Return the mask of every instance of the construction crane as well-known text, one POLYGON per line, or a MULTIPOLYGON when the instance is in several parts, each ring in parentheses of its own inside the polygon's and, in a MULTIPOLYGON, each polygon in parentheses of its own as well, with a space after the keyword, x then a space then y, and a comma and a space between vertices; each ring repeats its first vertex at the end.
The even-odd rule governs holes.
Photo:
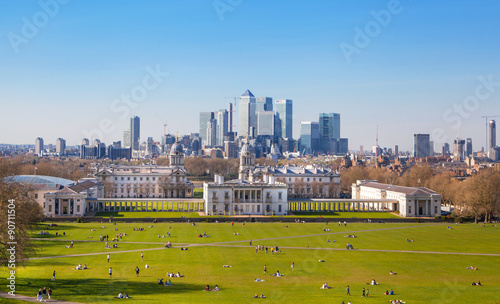
POLYGON ((482 116, 480 117, 485 119, 486 131, 486 139, 485 152, 489 151, 488 150, 488 126, 489 118, 491 118, 500 117, 500 116, 482 116))
POLYGON ((158 117, 163 124, 164 131, 164 135, 167 135, 167 125, 166 121, 164 121, 158 114, 158 117))

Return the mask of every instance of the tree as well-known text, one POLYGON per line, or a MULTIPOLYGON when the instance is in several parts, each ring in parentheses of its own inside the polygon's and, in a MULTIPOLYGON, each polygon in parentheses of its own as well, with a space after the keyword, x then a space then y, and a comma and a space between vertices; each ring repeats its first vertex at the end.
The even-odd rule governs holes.
POLYGON ((498 207, 498 203, 500 199, 500 173, 496 172, 491 169, 483 169, 468 180, 468 192, 471 194, 466 203, 467 207, 471 210, 475 218, 476 223, 480 215, 484 215, 484 219, 485 223, 491 221, 491 215, 498 207))
POLYGON ((312 191, 313 197, 321 197, 322 195, 322 193, 323 183, 319 182, 320 181, 313 180, 311 184, 312 191))
POLYGON ((10 177, 18 173, 19 168, 18 164, 6 159, 0 159, 0 254, 1 266, 9 266, 12 253, 15 257, 15 266, 23 265, 27 258, 35 252, 36 247, 31 241, 28 232, 32 225, 41 220, 42 216, 42 209, 34 199, 29 188, 13 181, 10 177), (15 251, 6 251, 14 246, 15 251), (8 242, 16 242, 16 244, 8 244, 8 242))
POLYGON ((296 178, 293 184, 293 188, 296 196, 298 197, 302 197, 304 193, 305 183, 301 178, 296 178))

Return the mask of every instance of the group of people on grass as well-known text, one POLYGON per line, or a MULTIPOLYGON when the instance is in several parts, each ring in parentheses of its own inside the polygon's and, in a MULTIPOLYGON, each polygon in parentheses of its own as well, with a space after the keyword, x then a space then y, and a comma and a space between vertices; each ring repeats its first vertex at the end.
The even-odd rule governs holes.
POLYGON ((50 299, 51 299, 52 291, 50 287, 47 290, 46 287, 43 287, 43 289, 40 288, 37 294, 37 302, 47 301, 45 300, 50 299))
POLYGON ((83 270, 88 269, 86 264, 80 264, 76 266, 76 270, 83 270))
POLYGON ((204 290, 205 291, 219 291, 219 289, 218 285, 215 285, 215 286, 212 290, 208 284, 207 284, 204 290))
POLYGON ((130 298, 127 292, 120 292, 116 298, 120 299, 124 299, 122 298, 126 299, 130 298))

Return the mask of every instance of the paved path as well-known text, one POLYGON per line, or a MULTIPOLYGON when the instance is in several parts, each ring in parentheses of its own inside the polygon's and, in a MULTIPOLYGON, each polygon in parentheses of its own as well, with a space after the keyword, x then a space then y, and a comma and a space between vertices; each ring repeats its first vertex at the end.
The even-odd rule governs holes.
MULTIPOLYGON (((0 296, 1 298, 12 299, 21 301, 32 302, 37 302, 36 297, 31 297, 17 294, 14 296, 12 296, 5 292, 0 292, 0 296)), ((49 303, 68 304, 80 304, 76 302, 71 302, 55 300, 56 299, 51 299, 49 300, 48 300, 44 303, 49 303)))

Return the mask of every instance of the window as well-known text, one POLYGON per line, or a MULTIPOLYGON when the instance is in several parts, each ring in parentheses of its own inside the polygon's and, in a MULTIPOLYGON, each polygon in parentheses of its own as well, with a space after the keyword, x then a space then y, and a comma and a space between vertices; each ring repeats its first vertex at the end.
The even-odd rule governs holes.
POLYGON ((229 199, 229 193, 227 190, 225 193, 225 197, 224 195, 225 199, 229 199))
POLYGON ((146 177, 146 180, 149 181, 149 177, 146 177))
POLYGON ((124 179, 124 177, 121 177, 121 181, 125 180, 124 179))
POLYGON ((115 177, 115 181, 119 180, 117 179, 119 178, 115 177))
POLYGON ((271 198, 271 193, 270 192, 266 192, 266 198, 269 199, 271 198))
POLYGON ((77 213, 81 212, 80 211, 80 205, 77 205, 77 213))
POLYGON ((152 180, 155 181, 157 179, 154 177, 152 177, 152 180))
POLYGON ((212 198, 215 199, 217 198, 217 192, 213 191, 215 192, 212 192, 212 198))
POLYGON ((138 180, 136 179, 138 178, 134 177, 134 181, 138 180))
POLYGON ((435 206, 435 210, 434 213, 437 214, 438 212, 438 208, 439 207, 435 206))
POLYGON ((130 177, 127 177, 127 180, 130 181, 130 177))
POLYGON ((320 183, 322 180, 322 178, 319 178, 320 183))
POLYGON ((411 214, 412 213, 411 210, 411 206, 408 206, 408 213, 411 214))
POLYGON ((52 212, 52 205, 49 205, 48 207, 48 211, 49 213, 52 212))
POLYGON ((282 212, 282 205, 278 205, 278 212, 282 212))
POLYGON ((282 198, 282 192, 279 192, 278 197, 279 200, 283 199, 282 198))
POLYGON ((34 196, 36 200, 38 197, 38 193, 34 193, 36 194, 34 196))
POLYGON ((140 177, 140 181, 144 180, 142 179, 144 178, 140 177))
POLYGON ((311 179, 307 178, 307 182, 309 182, 309 180, 311 179))

